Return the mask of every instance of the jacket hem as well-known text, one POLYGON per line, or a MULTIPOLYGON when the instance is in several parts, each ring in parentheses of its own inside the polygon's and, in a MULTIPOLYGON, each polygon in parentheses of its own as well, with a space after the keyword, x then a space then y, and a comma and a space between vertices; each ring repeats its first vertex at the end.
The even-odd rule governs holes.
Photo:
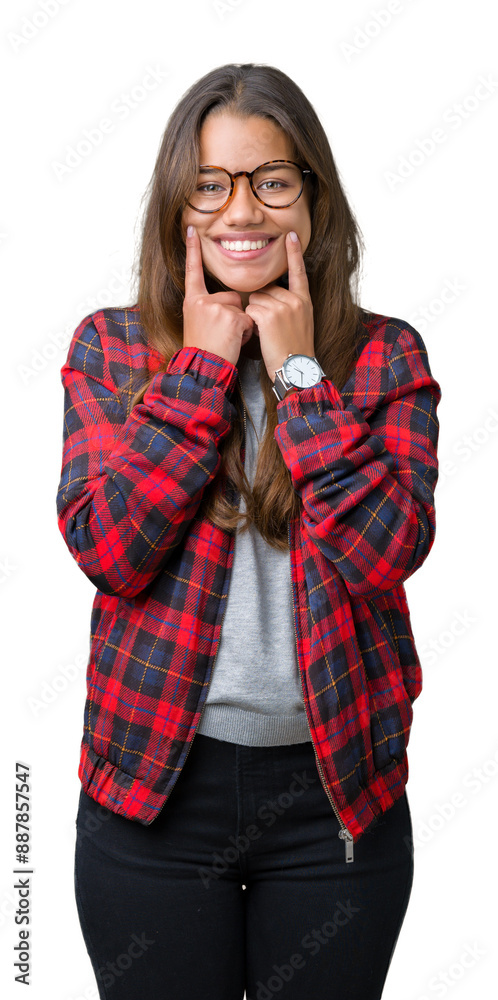
MULTIPOLYGON (((143 780, 132 776, 98 754, 87 744, 83 742, 78 773, 84 792, 100 804, 117 814, 149 826, 157 817, 169 797, 169 793, 157 793, 146 787, 143 780)), ((342 820, 350 832, 355 843, 403 794, 408 777, 408 760, 406 755, 384 775, 379 771, 374 774, 368 785, 361 787, 353 800, 347 802, 342 796, 336 806, 342 820)))
POLYGON ((347 802, 343 797, 337 808, 343 821, 350 832, 355 842, 376 823, 379 818, 403 795, 409 774, 408 758, 405 752, 402 759, 384 774, 380 771, 374 773, 368 784, 359 788, 356 798, 347 802))
POLYGON ((144 785, 143 779, 136 778, 123 771, 117 766, 96 753, 89 745, 83 742, 81 748, 81 753, 78 774, 84 792, 94 800, 114 813, 149 826, 159 813, 166 800, 167 796, 153 792, 144 785))

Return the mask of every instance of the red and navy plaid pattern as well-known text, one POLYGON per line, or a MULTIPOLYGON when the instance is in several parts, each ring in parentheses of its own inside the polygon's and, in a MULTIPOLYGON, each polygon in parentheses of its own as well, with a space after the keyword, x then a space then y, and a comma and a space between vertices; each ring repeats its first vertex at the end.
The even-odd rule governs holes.
MULTIPOLYGON (((65 392, 63 460, 57 503, 59 526, 71 553, 97 589, 91 617, 91 643, 79 775, 85 792, 112 811, 148 825, 164 806, 181 772, 205 703, 226 605, 234 550, 234 536, 204 519, 202 498, 220 467, 220 445, 237 415, 233 397, 238 368, 215 354, 192 347, 178 349, 165 372, 158 371, 162 356, 148 346, 137 307, 104 309, 84 318, 76 330, 61 374, 65 392), (133 374, 142 379, 155 375, 142 403, 130 409, 131 392, 118 394, 133 374)), ((354 369, 340 393, 330 380, 287 396, 279 404, 275 436, 302 503, 300 516, 289 525, 297 652, 312 739, 328 789, 343 822, 356 840, 403 792, 408 776, 407 750, 414 702, 422 688, 422 671, 411 628, 403 583, 427 558, 435 533, 434 489, 437 479, 438 405, 442 391, 432 376, 421 334, 400 320, 365 312, 364 333, 354 369)))

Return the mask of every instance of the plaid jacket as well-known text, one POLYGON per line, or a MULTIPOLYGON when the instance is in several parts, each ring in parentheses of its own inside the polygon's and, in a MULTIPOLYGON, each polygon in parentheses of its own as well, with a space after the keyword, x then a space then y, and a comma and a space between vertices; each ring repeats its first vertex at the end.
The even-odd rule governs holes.
MULTIPOLYGON (((166 372, 158 371, 162 356, 147 345, 137 306, 103 309, 84 318, 74 333, 61 375, 65 391, 63 458, 57 505, 59 526, 71 554, 97 589, 91 616, 91 641, 79 776, 86 793, 114 812, 148 826, 165 805, 185 762, 206 699, 226 607, 234 549, 234 534, 217 528, 203 516, 202 495, 220 468, 220 444, 237 413, 232 398, 238 368, 217 355, 188 346, 175 353, 166 372), (120 399, 116 392, 132 375, 155 375, 143 401, 131 410, 129 393, 120 399)), ((288 524, 296 643, 306 711, 322 784, 341 825, 340 837, 353 842, 402 795, 408 776, 407 748, 412 720, 412 705, 422 688, 422 671, 412 632, 403 582, 423 563, 433 545, 435 529, 434 490, 437 479, 438 402, 442 393, 432 374, 421 335, 402 320, 364 312, 362 338, 355 367, 340 393, 330 379, 279 401, 275 437, 302 503, 300 517, 288 524)))

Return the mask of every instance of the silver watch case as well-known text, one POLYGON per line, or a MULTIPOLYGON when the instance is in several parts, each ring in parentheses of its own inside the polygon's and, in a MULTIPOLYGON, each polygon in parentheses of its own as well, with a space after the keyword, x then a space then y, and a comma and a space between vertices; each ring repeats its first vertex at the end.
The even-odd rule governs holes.
POLYGON ((281 368, 275 371, 275 379, 272 388, 278 400, 283 399, 288 389, 293 388, 299 391, 305 388, 311 387, 317 384, 321 381, 325 374, 316 358, 300 354, 289 354, 283 363, 281 368), (289 360, 296 357, 301 357, 313 362, 316 369, 317 376, 315 381, 308 386, 304 386, 296 383, 286 372, 289 360))

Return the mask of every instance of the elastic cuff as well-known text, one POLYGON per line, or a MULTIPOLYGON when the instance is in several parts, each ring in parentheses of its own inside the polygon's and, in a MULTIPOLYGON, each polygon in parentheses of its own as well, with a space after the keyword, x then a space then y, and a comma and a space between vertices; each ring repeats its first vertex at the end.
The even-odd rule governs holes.
POLYGON ((167 374, 183 374, 187 372, 195 378, 198 374, 212 385, 216 384, 222 386, 228 391, 233 391, 238 373, 236 366, 220 356, 194 346, 184 346, 173 355, 167 367, 167 374))
POLYGON ((329 379, 324 379, 315 386, 308 387, 288 394, 277 404, 277 412, 279 423, 292 417, 301 416, 306 411, 308 404, 315 404, 320 414, 325 409, 345 410, 345 405, 341 395, 333 383, 329 379))

